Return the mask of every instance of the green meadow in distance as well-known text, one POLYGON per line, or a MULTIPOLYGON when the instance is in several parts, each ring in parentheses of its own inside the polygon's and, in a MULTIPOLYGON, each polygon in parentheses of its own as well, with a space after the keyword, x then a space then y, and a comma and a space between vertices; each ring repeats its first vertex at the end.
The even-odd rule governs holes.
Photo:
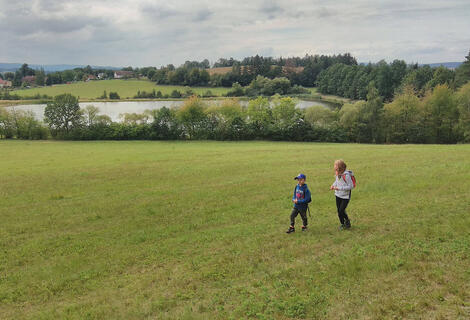
MULTIPOLYGON (((29 97, 33 96, 37 94, 43 95, 54 96, 65 93, 69 93, 73 95, 78 96, 82 99, 95 99, 101 96, 106 89, 108 96, 110 92, 118 92, 121 99, 132 98, 136 95, 139 90, 149 93, 154 89, 163 93, 161 94, 170 94, 174 89, 184 93, 187 87, 182 86, 162 85, 157 85, 153 82, 144 80, 124 80, 116 79, 114 80, 106 80, 83 82, 77 82, 69 84, 63 84, 45 87, 15 90, 10 93, 29 97)), ((231 88, 215 87, 190 87, 196 94, 203 94, 210 90, 214 95, 219 96, 227 92, 231 88)))

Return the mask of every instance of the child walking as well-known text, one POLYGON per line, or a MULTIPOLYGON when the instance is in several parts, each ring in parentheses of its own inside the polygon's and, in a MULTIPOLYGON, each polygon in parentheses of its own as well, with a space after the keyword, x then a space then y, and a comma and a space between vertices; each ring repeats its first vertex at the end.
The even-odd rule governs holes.
POLYGON ((308 223, 307 219, 307 215, 308 203, 311 202, 311 194, 306 183, 305 184, 306 179, 305 175, 300 173, 297 177, 293 178, 298 181, 298 183, 294 190, 292 201, 294 202, 294 206, 291 213, 290 218, 290 226, 286 233, 290 233, 295 232, 295 219, 299 213, 302 219, 303 224, 302 231, 306 231, 308 223))
POLYGON ((334 162, 335 176, 335 181, 330 188, 330 190, 335 190, 336 203, 338 215, 341 224, 339 229, 348 229, 351 227, 351 223, 347 214, 346 209, 349 203, 351 196, 351 191, 354 187, 354 177, 351 171, 346 171, 346 163, 342 160, 337 160, 334 162))

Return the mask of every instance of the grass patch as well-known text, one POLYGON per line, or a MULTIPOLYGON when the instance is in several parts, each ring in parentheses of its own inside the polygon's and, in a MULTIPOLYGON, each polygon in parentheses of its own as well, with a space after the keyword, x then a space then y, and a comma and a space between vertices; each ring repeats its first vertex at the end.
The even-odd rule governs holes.
POLYGON ((44 101, 40 100, 0 100, 0 107, 4 107, 17 105, 26 104, 35 104, 44 103, 44 101))
MULTIPOLYGON (((70 84, 64 84, 38 88, 22 89, 12 91, 12 94, 17 94, 20 96, 33 96, 37 94, 43 95, 54 96, 65 93, 69 93, 78 96, 82 99, 95 99, 103 94, 104 89, 109 95, 109 92, 117 92, 122 99, 133 98, 139 90, 141 91, 152 92, 153 89, 160 91, 164 94, 170 94, 174 90, 185 91, 185 87, 181 86, 157 85, 153 82, 144 80, 128 80, 116 79, 114 80, 107 80, 83 82, 78 82, 70 84)), ((228 91, 230 88, 195 87, 190 88, 197 94, 202 94, 209 90, 215 95, 220 96, 228 91)))
POLYGON ((149 319, 402 319, 466 319, 470 314, 470 217, 468 213, 470 200, 469 145, 414 145, 386 146, 372 145, 256 142, 57 142, 0 141, 1 162, 0 169, 0 319, 149 319), (333 196, 328 190, 333 178, 332 161, 340 157, 345 159, 359 181, 348 210, 354 227, 349 231, 339 232, 333 196), (286 235, 294 174, 305 172, 312 195, 310 231, 286 235))

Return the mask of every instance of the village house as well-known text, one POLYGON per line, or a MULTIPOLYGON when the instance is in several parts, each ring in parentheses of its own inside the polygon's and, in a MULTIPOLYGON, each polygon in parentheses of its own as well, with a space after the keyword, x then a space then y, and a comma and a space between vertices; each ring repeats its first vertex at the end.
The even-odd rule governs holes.
POLYGON ((93 75, 89 75, 87 76, 85 81, 87 82, 92 80, 96 80, 97 78, 97 77, 93 75))
POLYGON ((10 87, 12 86, 12 82, 10 81, 0 79, 0 88, 5 88, 10 87))
POLYGON ((131 71, 115 71, 114 74, 114 78, 117 79, 130 78, 134 77, 134 73, 131 71))
POLYGON ((106 74, 104 73, 99 73, 98 75, 98 79, 100 79, 101 80, 106 78, 106 74))
POLYGON ((36 79, 36 76, 26 76, 22 78, 22 82, 30 85, 34 84, 36 79))

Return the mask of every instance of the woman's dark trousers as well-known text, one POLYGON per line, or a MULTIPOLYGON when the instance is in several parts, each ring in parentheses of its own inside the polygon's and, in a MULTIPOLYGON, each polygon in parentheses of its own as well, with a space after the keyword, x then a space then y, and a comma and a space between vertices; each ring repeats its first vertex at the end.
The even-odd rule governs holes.
POLYGON ((341 225, 345 225, 345 223, 349 225, 350 224, 348 216, 346 212, 346 207, 348 206, 350 199, 344 199, 337 197, 336 198, 336 203, 338 215, 341 225))

